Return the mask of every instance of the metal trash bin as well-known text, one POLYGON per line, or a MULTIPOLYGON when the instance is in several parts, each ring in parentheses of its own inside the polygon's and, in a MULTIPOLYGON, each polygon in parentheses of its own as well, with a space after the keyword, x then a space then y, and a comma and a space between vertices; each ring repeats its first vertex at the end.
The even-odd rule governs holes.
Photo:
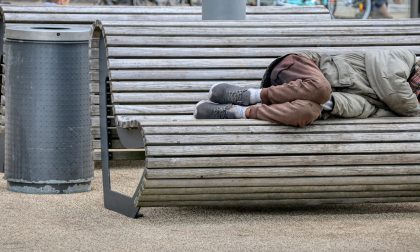
POLYGON ((6 67, 5 76, 6 101, 5 126, 5 177, 10 191, 27 193, 48 194, 84 192, 91 190, 90 183, 93 178, 93 167, 91 153, 89 70, 89 41, 91 32, 89 28, 78 27, 38 26, 20 26, 16 25, 6 27, 5 36, 5 63, 6 67))

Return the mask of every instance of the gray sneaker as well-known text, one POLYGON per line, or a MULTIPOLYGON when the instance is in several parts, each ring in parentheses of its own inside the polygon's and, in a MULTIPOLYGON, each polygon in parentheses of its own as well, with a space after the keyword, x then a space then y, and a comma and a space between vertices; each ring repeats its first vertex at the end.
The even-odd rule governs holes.
POLYGON ((245 112, 241 110, 244 107, 237 106, 230 104, 220 104, 214 103, 210 101, 200 101, 196 106, 195 112, 194 113, 194 117, 197 119, 237 119, 244 118, 240 115, 245 112))
POLYGON ((233 104, 246 106, 250 105, 250 93, 248 89, 233 85, 225 83, 220 83, 212 86, 209 92, 209 100, 216 103, 223 104, 233 104))

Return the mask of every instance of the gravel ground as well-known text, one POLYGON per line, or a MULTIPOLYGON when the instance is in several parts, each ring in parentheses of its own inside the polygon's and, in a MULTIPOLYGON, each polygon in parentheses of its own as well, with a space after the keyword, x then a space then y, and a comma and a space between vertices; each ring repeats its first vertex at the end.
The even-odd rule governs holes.
MULTIPOLYGON (((102 208, 101 170, 95 170, 95 178, 92 192, 68 195, 32 195, 13 193, 6 190, 6 181, 0 179, 0 251, 420 251, 420 203, 386 204, 370 204, 279 209, 271 208, 199 208, 195 207, 179 208, 146 208, 141 211, 145 216, 139 219, 131 219, 102 208)), ((113 185, 117 190, 130 191, 137 182, 139 170, 129 169, 118 169, 113 172, 113 185)))

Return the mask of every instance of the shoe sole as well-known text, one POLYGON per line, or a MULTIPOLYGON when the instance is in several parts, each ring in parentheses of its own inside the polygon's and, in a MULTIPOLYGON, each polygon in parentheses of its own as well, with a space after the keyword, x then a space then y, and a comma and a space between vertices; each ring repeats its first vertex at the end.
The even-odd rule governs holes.
POLYGON ((208 103, 217 104, 213 102, 208 100, 202 100, 198 102, 195 107, 195 110, 193 114, 194 118, 197 119, 196 117, 197 113, 197 107, 202 104, 204 103, 208 103))
POLYGON ((212 97, 213 88, 218 85, 222 84, 226 84, 224 83, 215 83, 217 84, 213 84, 210 89, 209 92, 208 98, 210 102, 213 102, 209 99, 212 97))

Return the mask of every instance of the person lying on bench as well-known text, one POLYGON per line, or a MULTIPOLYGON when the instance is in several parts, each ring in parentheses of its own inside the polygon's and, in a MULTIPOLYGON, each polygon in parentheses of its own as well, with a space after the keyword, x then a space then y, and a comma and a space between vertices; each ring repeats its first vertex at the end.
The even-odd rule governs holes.
POLYGON ((209 93, 209 101, 200 101, 196 106, 194 116, 198 119, 239 119, 244 118, 257 119, 275 122, 281 124, 302 127, 310 124, 319 118, 337 117, 346 118, 360 118, 394 116, 420 116, 420 62, 416 62, 416 55, 408 50, 400 49, 391 50, 376 50, 363 53, 349 53, 333 56, 323 55, 313 52, 303 52, 291 54, 278 58, 269 65, 263 77, 260 89, 254 88, 244 88, 239 86, 223 83, 212 86, 209 93))

